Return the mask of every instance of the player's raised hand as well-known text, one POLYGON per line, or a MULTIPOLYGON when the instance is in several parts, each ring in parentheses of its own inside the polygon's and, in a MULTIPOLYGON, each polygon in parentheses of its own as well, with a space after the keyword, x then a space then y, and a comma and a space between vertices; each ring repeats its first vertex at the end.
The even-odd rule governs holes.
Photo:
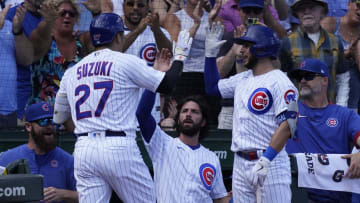
POLYGON ((173 42, 173 46, 174 60, 185 61, 189 54, 191 47, 193 39, 194 38, 190 37, 190 34, 188 30, 183 30, 179 33, 178 37, 177 42, 173 42))
POLYGON ((345 177, 354 178, 360 178, 360 152, 354 154, 350 154, 342 156, 343 159, 347 159, 350 158, 351 160, 350 166, 345 175, 345 177))
POLYGON ((227 40, 221 40, 222 37, 224 32, 224 26, 219 22, 215 23, 214 21, 211 26, 206 28, 207 30, 205 44, 205 56, 208 57, 216 57, 221 47, 226 41, 227 40))
POLYGON ((270 163, 270 161, 266 158, 263 155, 257 162, 253 168, 252 169, 250 177, 251 182, 254 186, 258 185, 261 187, 263 186, 267 173, 270 163))
POLYGON ((1 30, 4 24, 5 20, 5 19, 9 9, 10 9, 11 5, 10 3, 9 5, 8 5, 1 11, 0 12, 0 28, 1 30))
POLYGON ((164 48, 163 48, 160 53, 157 53, 156 58, 154 64, 154 69, 164 72, 167 72, 170 68, 171 67, 170 64, 171 56, 172 56, 170 51, 168 49, 164 48))

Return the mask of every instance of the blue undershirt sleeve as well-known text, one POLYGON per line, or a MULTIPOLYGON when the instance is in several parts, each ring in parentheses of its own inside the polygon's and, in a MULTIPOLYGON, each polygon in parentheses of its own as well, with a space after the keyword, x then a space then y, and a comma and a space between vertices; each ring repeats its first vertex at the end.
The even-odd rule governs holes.
POLYGON ((216 61, 216 57, 205 57, 205 67, 204 71, 205 89, 207 94, 214 96, 221 97, 221 94, 218 87, 218 83, 220 79, 220 76, 217 69, 216 61))
POLYGON ((155 102, 155 98, 156 94, 146 89, 143 93, 138 106, 137 108, 136 115, 139 123, 141 134, 146 142, 149 143, 152 136, 156 127, 156 122, 151 113, 153 107, 155 102))

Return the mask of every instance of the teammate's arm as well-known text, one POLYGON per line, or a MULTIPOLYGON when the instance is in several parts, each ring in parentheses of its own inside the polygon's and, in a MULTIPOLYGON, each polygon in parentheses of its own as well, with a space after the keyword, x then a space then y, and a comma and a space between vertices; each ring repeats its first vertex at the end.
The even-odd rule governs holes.
POLYGON ((156 122, 154 118, 151 114, 152 109, 154 105, 155 100, 155 96, 156 94, 146 89, 145 89, 140 100, 139 104, 137 108, 136 115, 139 123, 141 134, 146 142, 149 143, 152 136, 155 130, 156 124, 156 122))

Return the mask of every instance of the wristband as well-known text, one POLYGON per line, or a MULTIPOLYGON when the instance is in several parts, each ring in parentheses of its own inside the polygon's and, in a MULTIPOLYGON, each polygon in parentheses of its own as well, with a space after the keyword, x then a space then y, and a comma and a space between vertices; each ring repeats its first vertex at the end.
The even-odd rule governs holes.
POLYGON ((24 32, 23 28, 20 28, 22 29, 17 32, 15 32, 12 30, 13 35, 16 36, 23 34, 23 30, 24 32))
POLYGON ((272 161, 278 153, 275 149, 270 146, 268 146, 268 147, 264 153, 263 156, 267 158, 268 160, 272 161))

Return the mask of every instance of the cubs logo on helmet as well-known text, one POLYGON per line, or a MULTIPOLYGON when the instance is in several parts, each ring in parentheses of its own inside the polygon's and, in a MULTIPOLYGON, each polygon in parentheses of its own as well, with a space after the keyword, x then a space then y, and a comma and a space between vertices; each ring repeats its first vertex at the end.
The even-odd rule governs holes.
POLYGON ((50 109, 49 110, 49 105, 46 103, 42 105, 42 109, 45 111, 49 111, 50 109))
POLYGON ((211 190, 211 187, 213 182, 216 175, 216 172, 215 167, 208 163, 205 163, 200 166, 199 174, 200 172, 200 178, 202 182, 206 189, 211 190))
POLYGON ((288 104, 292 101, 296 101, 296 94, 294 90, 290 89, 291 90, 288 90, 285 92, 284 97, 286 104, 288 104))
POLYGON ((326 122, 326 124, 330 127, 336 127, 338 124, 338 120, 335 118, 329 118, 326 122))
POLYGON ((149 43, 145 45, 141 48, 139 55, 140 53, 140 58, 145 60, 149 66, 153 66, 156 56, 157 51, 156 44, 154 43, 149 43))
POLYGON ((265 88, 258 88, 252 93, 248 101, 248 109, 253 113, 258 115, 266 113, 271 108, 273 101, 272 95, 271 94, 269 90, 265 88))

